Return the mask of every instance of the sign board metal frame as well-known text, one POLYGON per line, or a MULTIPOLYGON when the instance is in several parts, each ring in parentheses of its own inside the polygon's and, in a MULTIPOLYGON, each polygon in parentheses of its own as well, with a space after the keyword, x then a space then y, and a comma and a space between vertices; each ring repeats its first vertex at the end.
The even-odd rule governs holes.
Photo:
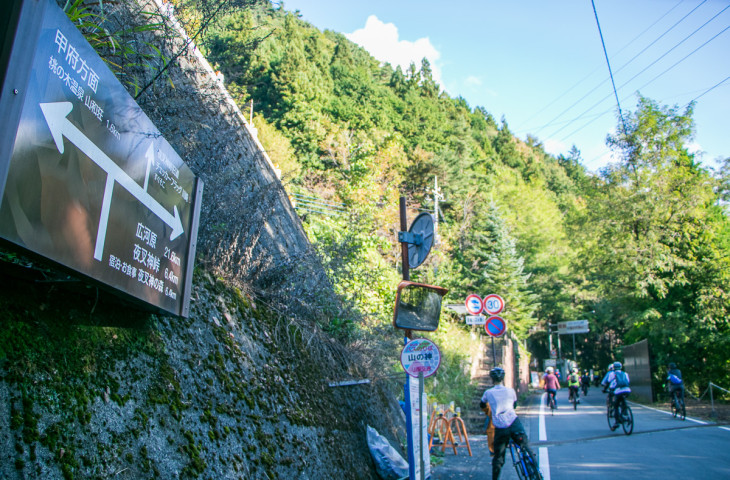
POLYGON ((4 133, 0 138, 0 239, 3 243, 52 262, 145 307, 185 317, 189 315, 189 303, 203 185, 164 138, 65 14, 52 0, 13 0, 10 11, 18 23, 12 23, 1 54, 2 90, 0 94, 0 127, 4 133))

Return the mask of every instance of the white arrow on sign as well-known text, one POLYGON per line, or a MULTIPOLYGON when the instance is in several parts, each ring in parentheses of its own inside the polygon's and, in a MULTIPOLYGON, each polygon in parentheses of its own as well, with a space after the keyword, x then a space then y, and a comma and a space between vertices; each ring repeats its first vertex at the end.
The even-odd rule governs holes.
MULTIPOLYGON (((101 261, 107 226, 112 189, 116 181, 171 228, 170 241, 183 234, 183 226, 176 206, 173 207, 173 215, 168 211, 130 177, 110 158, 75 126, 66 116, 73 110, 73 104, 69 102, 57 102, 53 103, 41 103, 40 105, 59 153, 64 153, 64 136, 108 174, 102 207, 102 211, 94 258, 101 261)), ((147 153, 149 162, 151 149, 147 153)))

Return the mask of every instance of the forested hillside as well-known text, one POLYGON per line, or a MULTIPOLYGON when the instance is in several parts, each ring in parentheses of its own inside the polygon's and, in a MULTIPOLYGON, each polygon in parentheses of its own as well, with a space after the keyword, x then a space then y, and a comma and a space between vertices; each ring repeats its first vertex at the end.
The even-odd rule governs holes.
POLYGON ((450 288, 449 301, 460 304, 467 294, 497 292, 505 298, 511 330, 528 342, 539 359, 547 356, 547 323, 588 318, 592 330, 577 345, 581 365, 600 368, 621 355, 621 345, 648 338, 653 352, 653 369, 658 375, 668 360, 682 364, 696 389, 710 381, 730 383, 727 368, 730 334, 728 327, 728 223, 723 204, 725 171, 715 172, 700 164, 688 148, 693 139, 692 105, 684 111, 638 96, 634 112, 627 114, 607 144, 622 160, 596 173, 586 172, 578 149, 557 158, 547 154, 538 139, 518 140, 509 130, 508 119, 494 120, 487 106, 471 106, 462 98, 451 98, 434 80, 427 60, 405 71, 377 61, 338 32, 321 32, 292 13, 266 4, 227 15, 207 32, 204 44, 208 58, 224 73, 226 85, 243 108, 253 102, 259 134, 273 159, 281 166, 288 191, 346 205, 346 212, 333 217, 299 208, 312 240, 331 254, 329 267, 342 294, 357 303, 360 316, 333 319, 330 329, 346 336, 367 331, 366 324, 388 324, 392 291, 397 278, 398 248, 396 243, 398 195, 407 195, 411 218, 419 211, 433 211, 435 178, 443 194, 439 212, 440 243, 424 266, 411 274, 418 280, 450 288))

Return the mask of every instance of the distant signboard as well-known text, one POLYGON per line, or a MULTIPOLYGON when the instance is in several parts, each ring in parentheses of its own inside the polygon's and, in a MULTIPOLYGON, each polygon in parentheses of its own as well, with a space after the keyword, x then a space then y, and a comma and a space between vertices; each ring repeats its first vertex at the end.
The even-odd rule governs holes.
POLYGON ((0 237, 164 311, 187 317, 202 185, 54 1, 44 0, 38 2, 23 2, 0 101, 5 117, 0 121, 5 139, 0 144, 0 237))
POLYGON ((484 325, 486 322, 486 317, 482 315, 469 315, 465 316, 465 323, 468 325, 484 325))
POLYGON ((558 322, 558 334, 569 334, 588 333, 589 329, 588 320, 576 320, 578 321, 558 322))

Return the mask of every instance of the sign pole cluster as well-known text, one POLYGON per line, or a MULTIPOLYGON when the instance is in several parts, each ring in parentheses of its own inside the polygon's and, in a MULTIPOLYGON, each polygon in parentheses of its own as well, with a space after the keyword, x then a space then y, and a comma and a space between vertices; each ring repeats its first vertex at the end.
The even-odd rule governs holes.
POLYGON ((428 445, 428 424, 426 420, 427 402, 423 389, 424 379, 436 373, 440 364, 441 358, 438 347, 428 339, 420 338, 412 339, 412 330, 435 331, 438 327, 442 297, 449 291, 441 287, 417 283, 410 281, 410 269, 415 269, 423 263, 433 245, 435 236, 435 223, 433 218, 428 212, 418 215, 407 231, 406 206, 405 197, 400 197, 400 223, 401 229, 398 233, 398 240, 401 244, 403 281, 398 285, 394 313, 394 327, 405 330, 404 347, 401 353, 401 364, 408 377, 404 389, 408 450, 409 478, 423 480, 430 477, 430 457, 428 445))
POLYGON ((494 337, 502 337, 506 331, 507 323, 503 318, 497 315, 503 311, 505 303, 502 297, 496 294, 489 294, 482 299, 479 295, 471 294, 466 297, 465 304, 467 312, 472 315, 466 315, 466 323, 469 325, 484 325, 485 331, 491 338, 492 346, 493 363, 496 367, 496 351, 494 341, 494 337), (489 314, 489 318, 481 315, 482 311, 489 314))

